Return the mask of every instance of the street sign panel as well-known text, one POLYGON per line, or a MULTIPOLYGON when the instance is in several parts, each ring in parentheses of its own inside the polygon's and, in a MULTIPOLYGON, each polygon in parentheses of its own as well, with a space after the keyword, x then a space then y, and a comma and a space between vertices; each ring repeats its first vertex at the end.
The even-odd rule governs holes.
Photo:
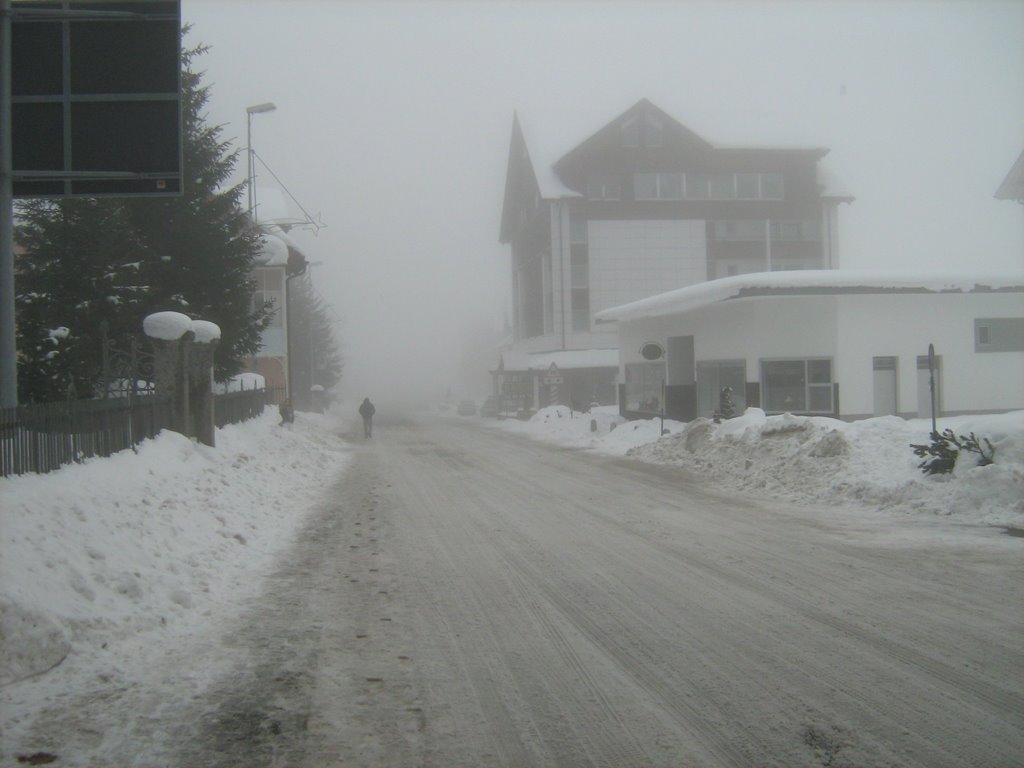
POLYGON ((28 2, 13 1, 11 35, 13 188, 15 197, 72 196, 180 195, 182 170, 180 0, 131 0, 28 2))

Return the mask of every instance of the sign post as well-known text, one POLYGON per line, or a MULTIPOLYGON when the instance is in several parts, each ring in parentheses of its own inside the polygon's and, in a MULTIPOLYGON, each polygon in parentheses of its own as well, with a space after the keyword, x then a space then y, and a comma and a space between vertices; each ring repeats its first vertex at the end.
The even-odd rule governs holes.
POLYGON ((543 383, 548 386, 548 405, 557 405, 559 401, 559 387, 564 381, 563 377, 556 364, 552 362, 543 378, 543 383))
POLYGON ((932 432, 933 437, 937 435, 936 406, 935 367, 935 352, 934 345, 930 343, 928 349, 929 384, 931 408, 932 432))

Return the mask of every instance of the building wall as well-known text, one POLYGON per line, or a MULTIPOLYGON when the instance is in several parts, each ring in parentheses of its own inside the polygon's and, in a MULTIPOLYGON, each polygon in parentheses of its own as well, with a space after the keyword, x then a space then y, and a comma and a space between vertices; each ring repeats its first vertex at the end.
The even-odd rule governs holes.
POLYGON ((685 314, 662 318, 639 319, 619 324, 620 350, 620 383, 624 382, 624 366, 644 362, 639 350, 647 342, 656 342, 667 348, 670 337, 693 335, 695 361, 745 360, 747 382, 761 382, 760 361, 773 359, 832 358, 832 381, 838 383, 840 416, 850 419, 870 417, 874 410, 873 357, 897 357, 897 406, 900 416, 916 417, 920 408, 917 358, 926 355, 929 343, 933 343, 941 362, 939 413, 946 414, 1024 409, 1024 351, 978 352, 975 346, 975 318, 1024 318, 1024 294, 949 294, 856 295, 756 298, 727 301, 685 314))
POLYGON ((679 220, 654 221, 642 220, 590 220, 588 224, 590 279, 590 301, 592 313, 670 290, 698 283, 707 280, 707 266, 705 226, 703 221, 679 220))
POLYGON ((930 342, 941 360, 939 412, 949 414, 980 411, 1003 411, 1024 408, 1024 352, 975 352, 975 318, 1024 318, 1024 295, 1017 293, 950 294, 863 296, 850 295, 837 297, 839 346, 842 353, 837 370, 842 382, 842 408, 844 415, 871 416, 873 400, 872 361, 873 356, 897 356, 897 408, 901 415, 916 416, 921 405, 918 401, 917 357, 926 355, 930 342))

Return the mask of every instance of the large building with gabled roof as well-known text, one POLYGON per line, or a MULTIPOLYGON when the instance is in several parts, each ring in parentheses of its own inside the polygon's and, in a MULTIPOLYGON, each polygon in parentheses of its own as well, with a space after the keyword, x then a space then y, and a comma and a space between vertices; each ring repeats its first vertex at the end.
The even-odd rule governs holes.
POLYGON ((594 324, 595 313, 670 290, 722 277, 765 271, 839 268, 838 207, 853 199, 820 163, 829 150, 821 147, 725 146, 708 141, 647 100, 643 99, 563 154, 551 156, 526 132, 518 114, 513 119, 499 240, 511 248, 512 338, 494 370, 496 390, 516 407, 530 409, 556 402, 581 408, 593 403, 615 403, 617 367, 608 364, 617 345, 615 329, 594 324))

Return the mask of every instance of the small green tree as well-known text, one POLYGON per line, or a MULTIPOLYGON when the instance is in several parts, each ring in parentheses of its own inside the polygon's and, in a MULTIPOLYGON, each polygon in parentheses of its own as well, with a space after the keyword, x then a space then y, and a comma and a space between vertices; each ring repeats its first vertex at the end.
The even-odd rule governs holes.
POLYGON ((978 454, 977 466, 986 466, 993 463, 995 448, 987 438, 980 440, 973 431, 968 435, 957 436, 950 428, 941 433, 935 432, 930 433, 931 444, 911 444, 914 454, 924 460, 917 466, 927 475, 952 473, 961 450, 978 454))
POLYGON ((735 417, 735 404, 732 398, 732 388, 727 386, 720 389, 719 407, 713 415, 713 419, 715 423, 719 423, 723 420, 729 419, 735 417))

